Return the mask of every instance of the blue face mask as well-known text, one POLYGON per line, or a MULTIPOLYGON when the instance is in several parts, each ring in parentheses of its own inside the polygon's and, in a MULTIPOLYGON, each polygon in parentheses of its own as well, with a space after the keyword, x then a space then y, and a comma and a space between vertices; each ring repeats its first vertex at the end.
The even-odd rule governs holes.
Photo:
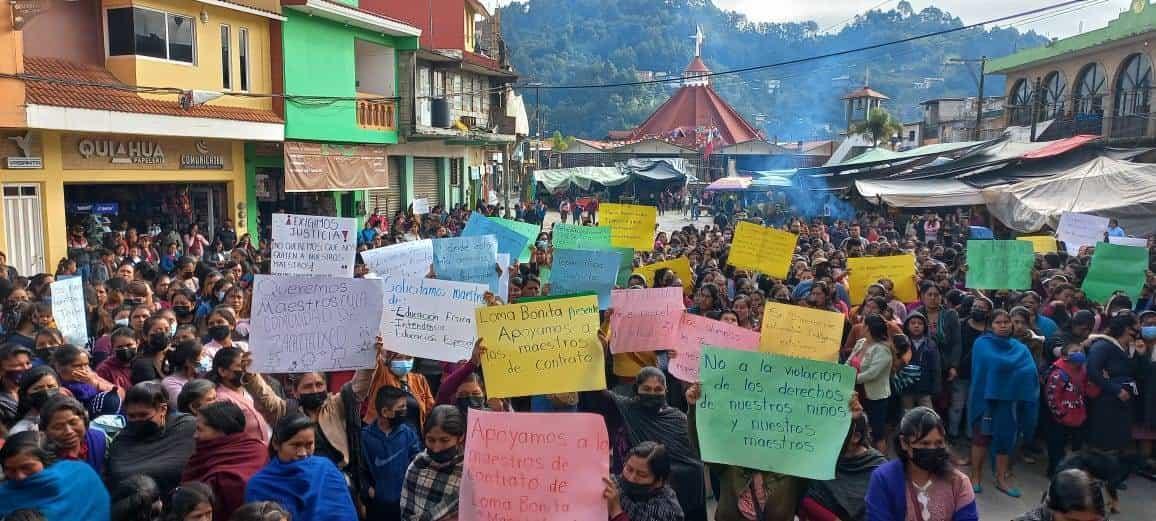
POLYGON ((1082 350, 1077 352, 1072 352, 1067 355, 1067 361, 1071 363, 1078 364, 1083 364, 1087 361, 1086 354, 1082 350))
POLYGON ((395 376, 402 377, 407 375, 413 369, 413 359, 408 360, 393 360, 390 364, 390 370, 395 376))
POLYGON ((199 377, 209 374, 212 370, 212 358, 205 357, 198 360, 197 373, 199 377))
POLYGON ((1156 326, 1144 326, 1141 328, 1142 338, 1145 340, 1156 340, 1156 326))
POLYGON ((175 337, 177 328, 177 324, 178 323, 174 322, 170 324, 169 331, 169 336, 170 338, 175 337))

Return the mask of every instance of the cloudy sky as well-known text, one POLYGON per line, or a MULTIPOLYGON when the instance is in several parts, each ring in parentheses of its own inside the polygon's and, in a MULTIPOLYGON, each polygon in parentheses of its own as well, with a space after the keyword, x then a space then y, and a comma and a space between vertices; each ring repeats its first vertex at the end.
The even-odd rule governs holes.
MULTIPOLYGON (((855 14, 864 12, 872 8, 889 9, 897 5, 899 0, 826 0, 810 1, 788 0, 713 0, 722 8, 739 11, 756 21, 796 21, 815 20, 821 28, 837 27, 855 14)), ((1078 33, 1082 22, 1085 30, 1102 27, 1130 6, 1132 0, 1085 0, 1086 7, 1073 12, 1051 16, 1041 16, 1039 20, 1026 23, 1015 23, 1017 28, 1034 30, 1048 36, 1063 37, 1078 33)), ((960 17, 966 24, 1058 3, 1063 0, 909 0, 917 11, 929 5, 933 5, 960 17)), ((490 7, 508 4, 513 0, 482 0, 490 7)))

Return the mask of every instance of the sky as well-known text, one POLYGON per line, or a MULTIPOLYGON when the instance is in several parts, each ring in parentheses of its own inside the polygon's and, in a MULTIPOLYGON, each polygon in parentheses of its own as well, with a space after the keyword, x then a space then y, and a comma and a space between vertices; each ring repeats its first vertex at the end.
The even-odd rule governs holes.
MULTIPOLYGON (((874 7, 881 9, 890 9, 896 6, 900 0, 827 0, 809 1, 787 0, 713 0, 721 8, 737 11, 756 21, 785 22, 815 20, 821 28, 836 28, 855 14, 864 12, 874 7)), ((1017 28, 1024 30, 1033 29, 1046 36, 1063 38, 1080 32, 1081 22, 1085 31, 1102 27, 1130 6, 1132 0, 1085 0, 1088 7, 1072 12, 1028 23, 1016 24, 1017 28)), ((916 12, 931 4, 961 18, 966 23, 972 23, 1062 2, 1059 0, 909 0, 916 12)), ((508 4, 513 0, 482 0, 489 7, 508 4)))

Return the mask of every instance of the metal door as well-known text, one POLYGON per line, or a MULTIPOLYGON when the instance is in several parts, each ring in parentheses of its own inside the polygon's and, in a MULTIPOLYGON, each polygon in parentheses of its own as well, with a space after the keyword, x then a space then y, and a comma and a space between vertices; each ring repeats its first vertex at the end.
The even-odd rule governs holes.
POLYGON ((440 192, 440 185, 438 163, 438 159, 434 158, 414 158, 413 188, 414 192, 413 198, 427 198, 430 208, 442 204, 442 200, 440 192))
POLYGON ((198 186, 189 189, 189 197, 192 211, 193 221, 200 224, 202 234, 210 241, 214 240, 214 236, 217 230, 218 225, 217 218, 217 203, 214 188, 205 186, 198 186))
POLYGON ((45 271, 42 203, 38 184, 4 184, 3 189, 3 203, 6 240, 5 251, 7 255, 7 264, 17 269, 21 275, 30 276, 45 271))
POLYGON ((380 208, 379 214, 383 214, 392 219, 395 213, 401 209, 403 178, 406 174, 404 158, 399 156, 389 156, 389 165, 388 188, 382 189, 369 190, 369 202, 366 213, 371 213, 380 208))

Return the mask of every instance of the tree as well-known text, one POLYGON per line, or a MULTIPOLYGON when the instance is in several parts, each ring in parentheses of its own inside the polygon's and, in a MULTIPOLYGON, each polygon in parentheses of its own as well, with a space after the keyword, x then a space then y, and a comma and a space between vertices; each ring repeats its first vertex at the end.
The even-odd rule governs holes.
POLYGON ((551 159, 557 158, 558 166, 560 166, 561 160, 561 154, 575 144, 575 137, 571 136, 565 138, 561 132, 556 130, 550 139, 551 151, 550 155, 551 159))
POLYGON ((889 113, 881 107, 875 107, 870 111, 866 120, 860 123, 855 124, 851 129, 853 133, 865 136, 871 138, 873 147, 877 147, 880 140, 888 141, 890 137, 903 131, 903 125, 889 113))

